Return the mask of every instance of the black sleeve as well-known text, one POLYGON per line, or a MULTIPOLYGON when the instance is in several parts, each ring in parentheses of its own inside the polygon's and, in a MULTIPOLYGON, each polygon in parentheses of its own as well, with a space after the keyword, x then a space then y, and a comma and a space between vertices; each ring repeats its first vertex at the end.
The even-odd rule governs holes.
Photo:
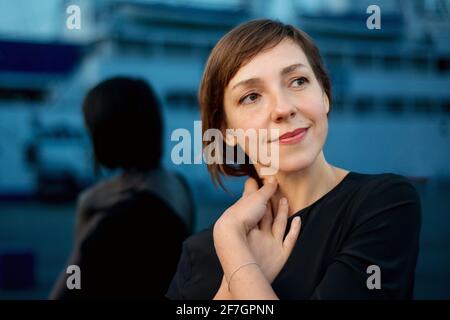
POLYGON ((60 299, 163 299, 170 281, 175 273, 177 261, 181 253, 181 244, 188 234, 184 224, 160 198, 146 194, 138 194, 131 200, 109 209, 107 214, 76 248, 71 264, 79 265, 81 272, 81 290, 65 290, 56 296, 60 299))
POLYGON ((353 214, 354 222, 350 232, 341 249, 329 266, 322 280, 313 293, 312 299, 412 299, 414 276, 418 253, 421 218, 420 200, 415 189, 404 177, 389 174, 388 178, 371 187, 361 199, 353 214), (368 290, 367 281, 372 274, 366 270, 371 264, 380 267, 381 289, 368 290))
POLYGON ((212 227, 190 237, 184 242, 182 252, 175 275, 172 280, 168 290, 166 294, 166 298, 178 300, 184 299, 195 300, 208 300, 213 298, 220 286, 222 280, 223 272, 218 258, 215 252, 212 231, 212 227))
POLYGON ((175 300, 179 300, 186 299, 185 294, 184 296, 183 291, 186 286, 188 281, 191 277, 192 270, 191 265, 190 255, 187 243, 184 241, 182 249, 182 253, 178 264, 176 273, 171 282, 169 286, 168 290, 166 294, 166 298, 175 300))

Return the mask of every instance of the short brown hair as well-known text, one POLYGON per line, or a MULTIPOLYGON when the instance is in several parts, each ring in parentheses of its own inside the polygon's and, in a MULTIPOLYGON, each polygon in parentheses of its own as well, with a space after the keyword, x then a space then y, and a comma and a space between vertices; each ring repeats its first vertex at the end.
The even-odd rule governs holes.
MULTIPOLYGON (((211 128, 219 129, 223 128, 224 114, 224 95, 225 89, 229 82, 238 71, 240 67, 262 51, 277 46, 283 39, 289 39, 300 46, 304 52, 318 81, 331 103, 331 86, 329 77, 324 66, 318 49, 310 37, 304 32, 290 25, 268 19, 258 19, 239 25, 223 36, 213 49, 207 61, 199 89, 199 102, 201 114, 203 132, 211 128)), ((221 154, 224 164, 208 164, 208 169, 215 184, 223 185, 219 174, 233 176, 250 176, 256 178, 260 182, 255 169, 246 156, 246 164, 225 164, 226 152, 232 148, 223 143, 221 154)), ((203 141, 204 147, 209 143, 203 141)))

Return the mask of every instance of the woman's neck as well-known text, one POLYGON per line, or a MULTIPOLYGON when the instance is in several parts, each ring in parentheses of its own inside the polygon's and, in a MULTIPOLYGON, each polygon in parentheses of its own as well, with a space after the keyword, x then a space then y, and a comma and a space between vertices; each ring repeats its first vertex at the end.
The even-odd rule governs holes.
POLYGON ((289 216, 310 205, 334 188, 344 178, 348 172, 344 170, 332 166, 326 162, 322 151, 315 160, 313 164, 306 168, 295 173, 278 172, 276 176, 279 187, 275 195, 272 199, 272 204, 275 212, 277 212, 278 202, 281 197, 287 197, 289 205, 289 216))

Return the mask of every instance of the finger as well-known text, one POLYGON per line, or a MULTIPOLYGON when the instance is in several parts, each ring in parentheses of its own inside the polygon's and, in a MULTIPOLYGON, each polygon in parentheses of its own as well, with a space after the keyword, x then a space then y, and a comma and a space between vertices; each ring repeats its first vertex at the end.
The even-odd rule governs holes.
POLYGON ((300 217, 296 216, 292 221, 289 232, 286 237, 283 243, 283 249, 285 252, 286 256, 290 255, 293 249, 298 238, 299 233, 301 228, 301 221, 300 217))
POLYGON ((275 176, 271 175, 263 175, 265 176, 261 176, 261 178, 263 185, 267 183, 273 182, 274 178, 276 180, 275 176))
POLYGON ((242 219, 244 222, 246 230, 250 230, 260 223, 262 219, 268 208, 268 203, 270 198, 275 192, 277 188, 276 182, 268 183, 258 190, 252 193, 245 197, 238 200, 239 204, 237 207, 243 208, 240 210, 242 219))
POLYGON ((278 207, 278 211, 275 217, 272 228, 272 233, 275 238, 279 241, 283 241, 287 224, 289 207, 287 199, 283 197, 283 198, 280 199, 278 207))
POLYGON ((255 205, 262 205, 267 206, 267 204, 270 199, 274 194, 276 191, 278 186, 276 181, 274 178, 269 180, 258 190, 249 195, 252 197, 251 201, 255 201, 255 205))
POLYGON ((273 209, 271 203, 269 202, 267 206, 267 209, 260 223, 260 228, 263 232, 264 231, 270 232, 272 226, 273 218, 273 209))
POLYGON ((243 194, 242 196, 244 197, 253 193, 257 191, 259 187, 258 186, 257 181, 253 178, 248 178, 245 183, 244 188, 243 194))

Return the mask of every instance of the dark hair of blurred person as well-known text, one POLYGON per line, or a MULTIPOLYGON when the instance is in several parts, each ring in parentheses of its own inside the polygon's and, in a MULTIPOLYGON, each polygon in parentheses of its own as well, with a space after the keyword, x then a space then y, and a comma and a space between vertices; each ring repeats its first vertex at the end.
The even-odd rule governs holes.
POLYGON ((159 167, 162 153, 162 142, 161 138, 163 129, 159 103, 155 93, 144 80, 121 77, 115 77, 99 84, 88 93, 83 104, 84 120, 92 140, 95 159, 101 165, 110 169, 120 168, 127 169, 150 169, 159 167))
POLYGON ((76 219, 75 244, 68 265, 79 265, 81 273, 81 289, 68 290, 66 285, 67 275, 64 271, 49 297, 57 299, 163 298, 171 278, 175 272, 183 241, 191 230, 193 222, 193 204, 188 185, 182 176, 164 169, 161 164, 163 127, 159 102, 151 87, 144 80, 125 77, 115 77, 102 82, 89 91, 84 100, 83 109, 85 123, 92 141, 96 164, 109 169, 117 169, 119 173, 104 179, 82 193, 78 199, 76 219))

